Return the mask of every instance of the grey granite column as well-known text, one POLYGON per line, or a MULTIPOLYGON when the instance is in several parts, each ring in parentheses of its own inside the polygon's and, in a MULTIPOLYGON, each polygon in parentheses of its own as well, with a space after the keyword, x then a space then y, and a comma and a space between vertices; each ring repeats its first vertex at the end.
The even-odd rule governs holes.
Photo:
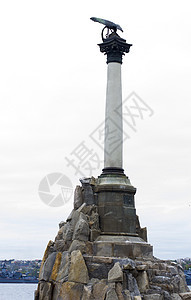
POLYGON ((112 32, 106 39, 104 39, 102 44, 99 44, 100 48, 100 51, 107 55, 107 62, 108 66, 107 73, 107 84, 106 101, 105 124, 105 131, 104 154, 104 166, 103 173, 119 173, 123 173, 123 134, 122 111, 122 95, 121 76, 121 72, 122 56, 129 52, 131 45, 126 43, 126 40, 122 39, 116 32, 112 32))
POLYGON ((104 168, 123 168, 123 154, 122 156, 123 148, 123 134, 122 111, 122 98, 121 75, 121 64, 117 62, 108 62, 107 77, 107 87, 106 98, 105 121, 105 133, 104 156, 104 168), (116 108, 118 108, 118 112, 119 114, 116 113, 116 108), (119 112, 120 108, 120 114, 119 112))

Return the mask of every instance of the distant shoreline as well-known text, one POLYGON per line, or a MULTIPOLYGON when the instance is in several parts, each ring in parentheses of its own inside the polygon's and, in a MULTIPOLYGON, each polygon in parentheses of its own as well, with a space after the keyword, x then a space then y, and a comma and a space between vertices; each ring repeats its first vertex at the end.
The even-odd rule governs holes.
POLYGON ((38 282, 37 278, 36 280, 32 280, 18 279, 1 278, 0 279, 0 283, 25 283, 30 284, 32 283, 37 284, 38 282))

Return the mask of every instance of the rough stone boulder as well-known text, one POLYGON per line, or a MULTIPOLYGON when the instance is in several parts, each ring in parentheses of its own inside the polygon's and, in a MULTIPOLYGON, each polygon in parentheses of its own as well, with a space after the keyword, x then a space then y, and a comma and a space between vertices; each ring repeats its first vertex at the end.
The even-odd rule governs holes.
POLYGON ((39 280, 48 281, 49 281, 52 271, 55 261, 57 253, 55 252, 54 252, 50 254, 47 258, 40 272, 39 279, 39 280))
POLYGON ((76 186, 76 188, 74 194, 74 209, 78 209, 83 203, 82 194, 82 188, 80 186, 76 186))
POLYGON ((90 231, 89 226, 84 214, 82 213, 80 213, 79 218, 75 226, 74 231, 72 238, 72 240, 87 241, 89 240, 89 233, 90 231))
POLYGON ((123 273, 119 263, 118 261, 108 273, 108 282, 122 282, 123 280, 123 273))
POLYGON ((84 259, 80 251, 78 250, 76 250, 71 253, 71 264, 70 266, 68 280, 72 282, 87 284, 89 279, 88 272, 84 259))

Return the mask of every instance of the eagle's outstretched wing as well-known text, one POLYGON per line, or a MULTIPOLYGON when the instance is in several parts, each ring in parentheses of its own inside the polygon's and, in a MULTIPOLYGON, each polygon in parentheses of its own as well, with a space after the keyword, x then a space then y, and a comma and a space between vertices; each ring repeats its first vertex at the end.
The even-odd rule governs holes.
POLYGON ((113 29, 116 33, 117 29, 122 31, 123 32, 122 28, 120 27, 121 26, 110 21, 104 19, 93 17, 90 18, 90 19, 95 22, 101 23, 102 24, 106 26, 107 28, 112 29, 113 29))

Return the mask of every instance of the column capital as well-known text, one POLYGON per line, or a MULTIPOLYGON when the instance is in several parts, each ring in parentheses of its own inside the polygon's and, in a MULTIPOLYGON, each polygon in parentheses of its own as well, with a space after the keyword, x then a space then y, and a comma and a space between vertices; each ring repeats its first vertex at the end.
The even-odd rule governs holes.
POLYGON ((126 43, 126 40, 121 38, 116 32, 112 32, 106 39, 104 39, 103 43, 99 44, 100 50, 103 53, 107 55, 107 64, 111 62, 116 62, 122 64, 122 56, 129 52, 130 48, 133 45, 131 44, 126 43))

